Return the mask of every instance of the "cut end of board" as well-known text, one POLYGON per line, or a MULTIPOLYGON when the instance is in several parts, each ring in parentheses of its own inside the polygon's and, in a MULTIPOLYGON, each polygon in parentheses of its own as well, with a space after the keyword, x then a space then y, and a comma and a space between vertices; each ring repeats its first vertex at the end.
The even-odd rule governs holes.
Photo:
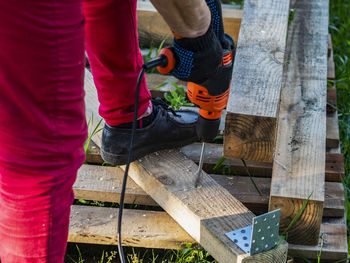
POLYGON ((270 196, 269 211, 272 211, 277 209, 281 209, 280 230, 280 234, 286 236, 288 242, 292 244, 305 245, 317 245, 319 240, 320 226, 322 221, 323 211, 323 202, 313 200, 309 200, 304 210, 301 209, 305 200, 301 199, 270 196), (288 227, 301 210, 303 211, 300 216, 292 225, 287 231, 287 235, 285 232, 288 227))
POLYGON ((242 261, 238 261, 238 262, 247 263, 266 262, 273 263, 277 263, 286 262, 287 258, 288 250, 288 243, 284 240, 281 244, 274 248, 268 251, 251 256, 245 257, 242 261))
POLYGON ((227 113, 226 118, 224 144, 224 157, 229 158, 235 158, 263 162, 272 162, 275 146, 276 124, 276 119, 271 117, 251 116, 227 113))

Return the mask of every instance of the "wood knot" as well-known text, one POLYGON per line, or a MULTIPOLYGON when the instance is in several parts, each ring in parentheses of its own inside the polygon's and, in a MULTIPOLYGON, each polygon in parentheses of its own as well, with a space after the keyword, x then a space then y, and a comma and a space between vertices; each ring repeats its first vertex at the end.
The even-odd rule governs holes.
POLYGON ((172 179, 165 175, 161 175, 163 176, 158 177, 158 179, 162 184, 167 185, 173 185, 174 183, 173 179, 172 179))
POLYGON ((284 62, 284 54, 285 56, 284 52, 280 51, 281 50, 277 50, 273 52, 273 56, 275 61, 280 64, 283 64, 284 62))

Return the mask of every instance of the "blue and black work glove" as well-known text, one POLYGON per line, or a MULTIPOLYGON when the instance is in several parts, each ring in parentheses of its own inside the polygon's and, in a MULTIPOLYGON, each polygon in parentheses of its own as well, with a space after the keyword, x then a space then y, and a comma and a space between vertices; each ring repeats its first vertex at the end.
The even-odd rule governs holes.
POLYGON ((172 50, 174 54, 176 62, 175 68, 170 73, 177 78, 186 81, 192 82, 201 85, 211 79, 216 79, 220 65, 222 61, 225 50, 234 50, 234 43, 231 37, 224 32, 220 0, 208 0, 206 1, 211 13, 211 23, 207 32, 202 36, 195 38, 174 38, 173 46, 172 50))

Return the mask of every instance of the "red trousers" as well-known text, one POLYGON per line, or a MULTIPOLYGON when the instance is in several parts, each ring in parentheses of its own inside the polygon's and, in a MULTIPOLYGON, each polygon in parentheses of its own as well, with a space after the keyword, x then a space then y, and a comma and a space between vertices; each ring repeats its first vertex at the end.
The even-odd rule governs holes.
MULTIPOLYGON (((67 238, 70 209, 73 199, 72 186, 75 180, 76 174, 84 159, 83 144, 87 135, 83 87, 84 71, 84 41, 87 51, 99 96, 101 116, 112 126, 131 121, 133 112, 133 104, 136 79, 142 63, 142 59, 138 46, 136 27, 136 0, 83 0, 41 0, 0 0, 0 258, 2 263, 53 262, 63 262, 67 238)), ((139 116, 143 113, 149 105, 150 95, 144 82, 141 89, 139 116)))

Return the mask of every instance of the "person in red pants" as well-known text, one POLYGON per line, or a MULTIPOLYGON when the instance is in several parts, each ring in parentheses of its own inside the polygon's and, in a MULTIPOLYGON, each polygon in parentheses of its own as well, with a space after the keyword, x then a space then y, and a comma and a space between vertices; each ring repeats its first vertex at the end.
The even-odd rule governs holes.
MULTIPOLYGON (((142 65, 142 59, 138 45, 136 26, 136 0, 83 0, 34 0, 0 0, 0 259, 2 263, 26 263, 63 262, 68 232, 70 207, 74 198, 72 188, 78 170, 85 158, 83 145, 87 135, 83 87, 85 62, 84 45, 86 38, 86 49, 97 89, 100 103, 100 114, 106 121, 102 149, 105 155, 114 164, 125 162, 133 112, 136 80, 142 65)), ((210 0, 177 0, 165 1, 153 0, 154 3, 176 34, 181 36, 174 43, 180 63, 172 74, 186 80, 195 80, 199 83, 209 77, 221 61, 223 41, 218 32, 220 28, 213 18, 219 16, 210 0), (209 66, 201 68, 204 64, 209 66)), ((134 159, 165 147, 176 147, 196 140, 195 125, 198 115, 185 111, 173 113, 164 106, 150 101, 150 94, 143 79, 140 93, 137 134, 134 159), (146 144, 151 146, 145 151, 146 144)))

